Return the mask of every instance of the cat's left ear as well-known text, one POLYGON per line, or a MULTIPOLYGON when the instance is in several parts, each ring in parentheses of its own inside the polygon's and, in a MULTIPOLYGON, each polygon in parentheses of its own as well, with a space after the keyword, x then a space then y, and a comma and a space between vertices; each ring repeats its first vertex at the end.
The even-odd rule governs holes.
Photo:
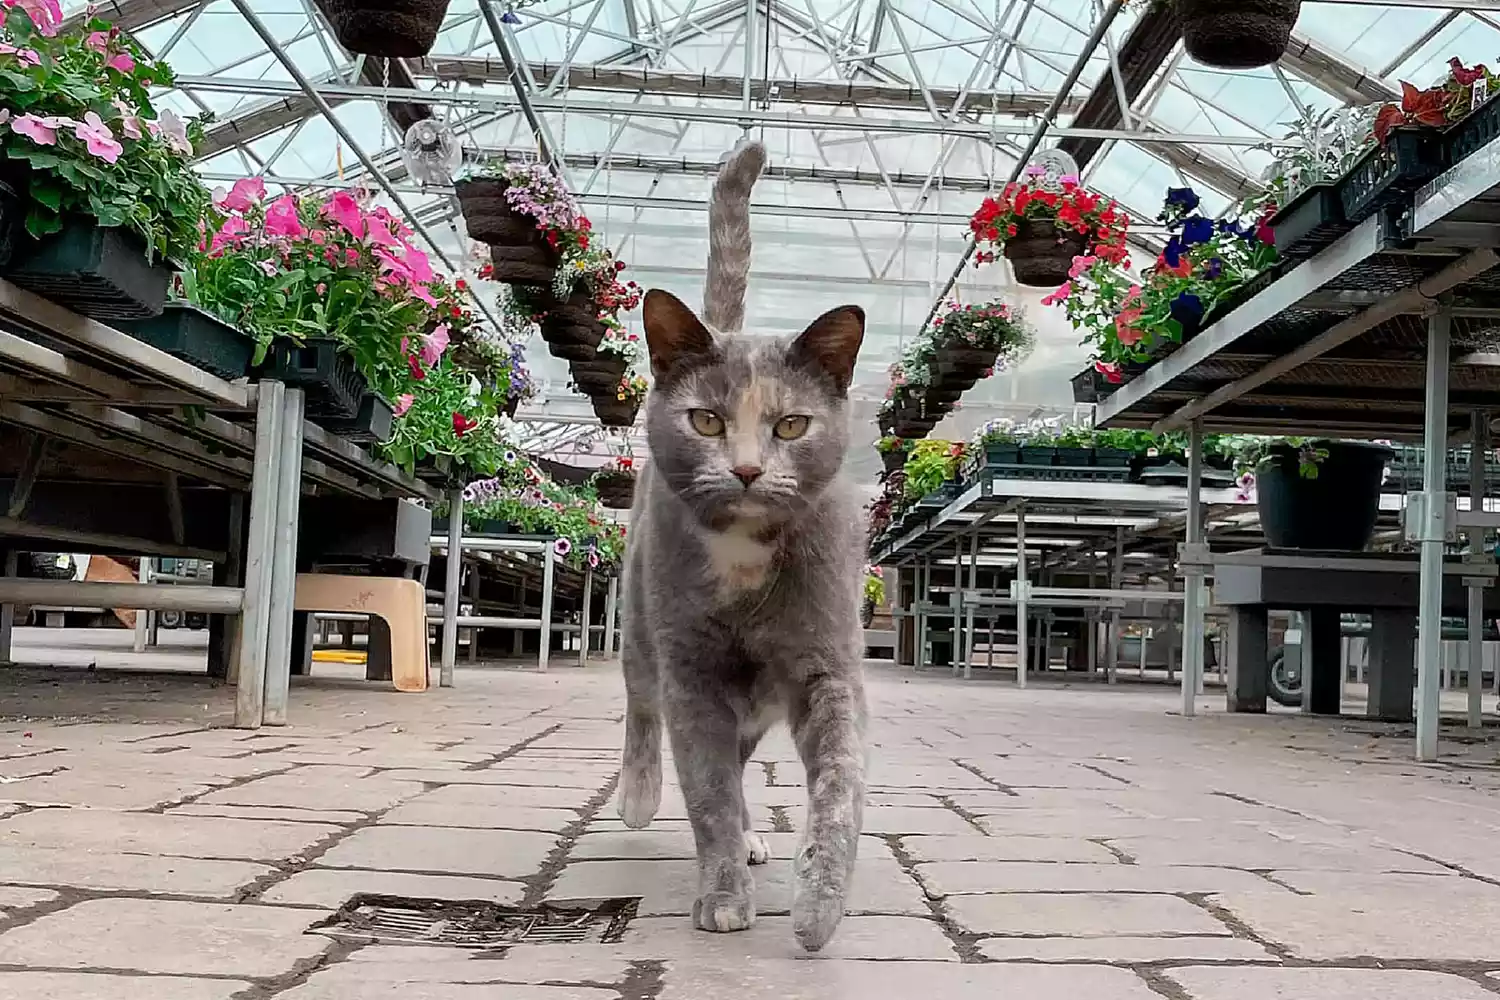
POLYGON ((846 395, 853 378, 854 368, 865 330, 865 313, 860 307, 851 305, 834 308, 817 319, 790 345, 787 356, 788 363, 808 369, 833 379, 839 396, 846 395))

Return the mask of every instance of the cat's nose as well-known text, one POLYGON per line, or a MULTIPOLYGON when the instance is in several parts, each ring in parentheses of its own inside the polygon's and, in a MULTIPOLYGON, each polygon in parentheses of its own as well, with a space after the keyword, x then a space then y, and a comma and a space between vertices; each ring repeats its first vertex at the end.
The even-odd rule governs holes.
POLYGON ((742 465, 734 467, 731 472, 741 481, 747 489, 762 475, 763 471, 760 467, 749 465, 742 465))

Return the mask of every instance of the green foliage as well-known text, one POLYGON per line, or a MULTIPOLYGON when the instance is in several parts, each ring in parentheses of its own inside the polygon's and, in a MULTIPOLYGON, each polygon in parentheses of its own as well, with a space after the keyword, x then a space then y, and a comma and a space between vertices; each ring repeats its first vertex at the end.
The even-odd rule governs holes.
MULTIPOLYGON (((883 603, 885 598, 885 587, 882 578, 874 571, 866 573, 863 589, 863 597, 865 601, 877 606, 883 603)), ((871 570, 878 570, 878 567, 872 567, 871 570)))
POLYGON ((965 452, 963 443, 941 440, 928 439, 912 443, 904 469, 905 477, 905 495, 912 500, 917 500, 928 495, 956 477, 957 470, 965 452))

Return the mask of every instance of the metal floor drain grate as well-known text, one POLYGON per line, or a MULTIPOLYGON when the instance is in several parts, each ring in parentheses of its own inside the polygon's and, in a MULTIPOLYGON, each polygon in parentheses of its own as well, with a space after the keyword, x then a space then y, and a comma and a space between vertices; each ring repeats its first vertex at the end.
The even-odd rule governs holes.
POLYGON ((581 901, 522 908, 483 902, 459 902, 360 893, 349 900, 333 917, 312 928, 335 937, 363 941, 384 941, 445 945, 470 948, 491 948, 522 944, 613 943, 619 941, 638 906, 638 897, 581 901))

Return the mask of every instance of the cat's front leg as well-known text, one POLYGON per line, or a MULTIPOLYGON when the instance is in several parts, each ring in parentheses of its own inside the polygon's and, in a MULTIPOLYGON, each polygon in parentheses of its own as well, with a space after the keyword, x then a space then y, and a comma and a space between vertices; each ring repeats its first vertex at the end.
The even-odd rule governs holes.
POLYGON ((808 951, 817 952, 830 940, 843 916, 846 895, 851 883, 861 833, 866 755, 864 735, 867 711, 857 665, 851 664, 826 672, 812 672, 800 697, 795 700, 790 722, 805 769, 808 792, 808 823, 794 861, 793 926, 797 941, 808 951))
POLYGON ((743 767, 740 760, 738 720, 728 705, 695 691, 693 699, 673 705, 669 723, 672 747, 686 808, 695 838, 700 874, 699 896, 693 907, 693 922, 698 928, 719 933, 749 929, 755 921, 753 882, 747 863, 743 789, 743 767))

